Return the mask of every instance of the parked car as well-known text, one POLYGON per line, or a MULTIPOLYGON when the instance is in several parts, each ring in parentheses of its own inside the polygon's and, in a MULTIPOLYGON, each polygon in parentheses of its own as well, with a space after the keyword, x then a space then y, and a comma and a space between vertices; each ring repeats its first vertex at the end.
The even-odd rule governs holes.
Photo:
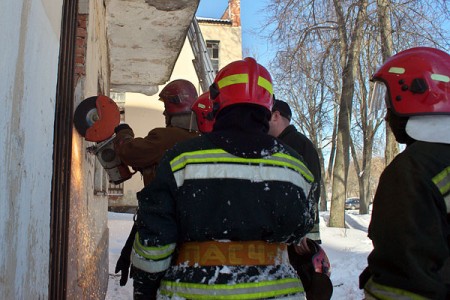
POLYGON ((359 209, 360 207, 360 199, 355 197, 351 198, 348 198, 345 202, 345 209, 348 210, 352 210, 359 209))

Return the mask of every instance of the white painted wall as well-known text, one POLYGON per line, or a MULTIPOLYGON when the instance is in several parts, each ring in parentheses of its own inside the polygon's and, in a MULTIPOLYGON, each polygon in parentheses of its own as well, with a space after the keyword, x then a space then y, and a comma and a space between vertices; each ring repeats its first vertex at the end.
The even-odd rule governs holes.
POLYGON ((0 15, 0 179, 0 299, 48 299, 48 294, 51 180, 52 176, 53 132, 61 18, 62 0, 2 0, 0 15))

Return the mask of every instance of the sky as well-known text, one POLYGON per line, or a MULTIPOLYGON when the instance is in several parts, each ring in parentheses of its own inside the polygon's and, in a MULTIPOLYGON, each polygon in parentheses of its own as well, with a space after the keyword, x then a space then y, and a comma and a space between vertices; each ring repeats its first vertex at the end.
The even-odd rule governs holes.
MULTIPOLYGON (((367 265, 367 257, 373 248, 371 241, 367 236, 367 230, 370 220, 371 214, 362 215, 356 210, 347 210, 345 214, 345 220, 347 228, 331 228, 326 226, 329 219, 329 212, 320 212, 320 231, 322 242, 322 247, 325 251, 331 263, 331 279, 333 286, 333 294, 331 300, 358 300, 363 299, 363 292, 358 287, 358 279, 359 275, 367 265)), ((108 212, 109 241, 109 280, 107 294, 105 300, 128 300, 133 299, 132 279, 128 280, 127 284, 123 287, 119 286, 120 274, 114 274, 115 265, 132 226, 133 214, 108 212)))
MULTIPOLYGON (((265 22, 264 8, 267 4, 269 0, 241 0, 241 18, 242 40, 242 45, 244 56, 253 56, 263 65, 268 68, 268 63, 273 57, 273 51, 266 40, 262 36, 261 31, 265 22)), ((196 14, 197 17, 214 18, 220 18, 223 14, 228 4, 228 0, 201 0, 196 14)))

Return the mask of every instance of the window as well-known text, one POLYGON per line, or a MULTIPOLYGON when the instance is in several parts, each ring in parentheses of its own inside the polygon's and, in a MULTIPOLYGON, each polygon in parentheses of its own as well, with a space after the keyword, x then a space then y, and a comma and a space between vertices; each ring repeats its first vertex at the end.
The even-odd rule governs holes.
POLYGON ((206 45, 208 50, 209 57, 210 57, 213 68, 215 72, 216 75, 219 69, 219 41, 206 41, 206 45))

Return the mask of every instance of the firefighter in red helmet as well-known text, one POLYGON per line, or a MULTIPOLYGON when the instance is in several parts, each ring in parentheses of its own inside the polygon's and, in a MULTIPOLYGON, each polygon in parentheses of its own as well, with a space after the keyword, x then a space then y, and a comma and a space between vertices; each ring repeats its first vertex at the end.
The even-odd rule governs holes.
POLYGON ((209 91, 199 96, 192 106, 192 111, 196 114, 197 124, 198 129, 202 133, 208 133, 212 131, 214 122, 213 109, 213 104, 209 96, 209 91))
MULTIPOLYGON (((144 186, 149 184, 155 178, 155 169, 165 152, 179 142, 198 136, 197 127, 195 116, 192 112, 191 107, 194 102, 197 98, 197 92, 193 84, 187 80, 179 79, 167 84, 159 94, 159 100, 164 102, 164 114, 166 122, 166 127, 162 128, 155 128, 150 131, 147 136, 142 138, 134 136, 134 132, 128 124, 120 124, 116 129, 115 149, 121 160, 134 169, 140 171, 143 177, 144 186)), ((136 231, 136 226, 134 225, 117 263, 115 273, 121 272, 120 286, 126 284, 130 266, 130 258, 132 245, 136 231)), ((140 294, 143 288, 140 284, 140 279, 137 273, 134 277, 134 290, 135 294, 140 294)))
POLYGON ((171 82, 165 86, 159 95, 159 100, 164 102, 164 114, 166 122, 166 127, 162 128, 154 128, 143 138, 135 138, 133 131, 127 124, 121 124, 115 129, 116 133, 115 148, 121 159, 128 165, 138 170, 142 173, 145 186, 154 178, 154 170, 166 150, 172 147, 175 143, 198 135, 195 117, 191 109, 192 104, 197 100, 197 92, 193 84, 187 80, 179 79, 171 82))
POLYGON ((288 244, 297 243, 313 227, 314 211, 314 201, 308 197, 313 177, 298 154, 293 150, 284 146, 268 134, 273 98, 272 80, 267 70, 251 57, 231 63, 218 72, 210 90, 214 120, 212 132, 178 144, 166 153, 158 166, 155 180, 138 193, 139 207, 137 217, 138 232, 133 247, 132 262, 147 279, 147 286, 159 286, 158 295, 163 299, 304 299, 303 285, 289 262, 286 249, 288 244))
POLYGON ((360 287, 364 288, 366 299, 450 299, 450 136, 448 132, 450 127, 450 55, 440 50, 426 47, 417 47, 400 52, 386 61, 373 76, 372 81, 385 87, 384 96, 387 108, 386 120, 392 130, 397 141, 406 145, 405 150, 395 157, 382 173, 374 199, 372 217, 368 232, 374 248, 368 257, 368 266, 360 276, 360 287))

